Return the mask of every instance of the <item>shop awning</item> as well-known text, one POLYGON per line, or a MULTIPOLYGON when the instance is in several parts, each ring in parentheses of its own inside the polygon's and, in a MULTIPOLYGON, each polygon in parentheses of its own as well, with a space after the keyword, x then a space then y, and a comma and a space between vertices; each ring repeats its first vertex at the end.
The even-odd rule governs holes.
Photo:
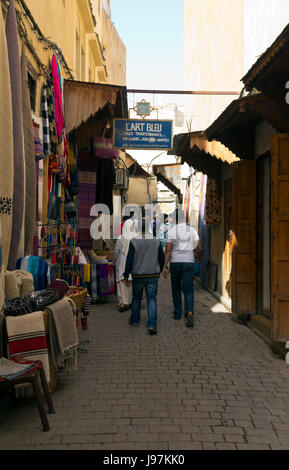
MULTIPOLYGON (((283 70, 288 72, 289 56, 289 23, 272 44, 258 59, 242 79, 245 86, 248 91, 256 88, 262 91, 260 84, 265 80, 267 75, 278 74, 283 70)), ((271 86, 275 86, 274 82, 271 86)))
POLYGON ((259 58, 242 79, 245 86, 246 90, 250 91, 256 89, 264 93, 269 98, 275 101, 275 107, 278 106, 287 117, 287 124, 286 128, 283 127, 282 132, 288 132, 289 128, 289 121, 288 104, 285 99, 288 92, 287 84, 289 75, 289 26, 288 24, 272 44, 259 58))
POLYGON ((141 165, 132 157, 126 152, 125 155, 126 165, 127 165, 130 177, 134 177, 143 178, 147 179, 152 178, 153 175, 152 175, 143 169, 141 165))
POLYGON ((278 132, 285 132, 288 127, 288 118, 286 113, 272 100, 262 93, 256 93, 233 101, 215 121, 211 125, 205 132, 206 136, 210 140, 214 139, 219 141, 231 150, 239 159, 249 159, 254 157, 255 149, 255 127, 264 120, 271 124, 278 132))
POLYGON ((174 138, 174 144, 171 153, 175 152, 175 155, 181 156, 183 164, 185 162, 196 170, 218 180, 221 175, 222 168, 228 167, 233 163, 239 161, 238 157, 221 143, 217 141, 209 142, 206 134, 203 130, 189 133, 176 135, 174 138))
POLYGON ((164 164, 162 165, 153 165, 153 172, 157 179, 157 180, 161 182, 169 189, 181 199, 182 198, 181 187, 182 182, 181 173, 181 164, 164 164))
POLYGON ((109 105, 112 113, 114 117, 125 118, 128 116, 127 98, 126 87, 70 80, 64 80, 64 106, 66 131, 68 135, 73 129, 77 129, 80 125, 84 123, 90 118, 95 115, 106 106, 109 105))

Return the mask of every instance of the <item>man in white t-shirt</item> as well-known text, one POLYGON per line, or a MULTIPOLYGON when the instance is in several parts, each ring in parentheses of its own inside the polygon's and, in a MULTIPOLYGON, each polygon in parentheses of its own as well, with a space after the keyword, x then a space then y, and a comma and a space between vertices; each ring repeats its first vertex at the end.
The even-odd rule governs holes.
POLYGON ((194 268, 195 256, 201 256, 202 249, 197 232, 185 222, 185 214, 180 210, 176 210, 176 225, 167 232, 165 259, 165 266, 163 272, 166 279, 168 276, 168 263, 170 260, 170 268, 172 292, 174 308, 174 319, 179 320, 182 314, 182 290, 184 294, 186 325, 189 327, 194 327, 194 268))

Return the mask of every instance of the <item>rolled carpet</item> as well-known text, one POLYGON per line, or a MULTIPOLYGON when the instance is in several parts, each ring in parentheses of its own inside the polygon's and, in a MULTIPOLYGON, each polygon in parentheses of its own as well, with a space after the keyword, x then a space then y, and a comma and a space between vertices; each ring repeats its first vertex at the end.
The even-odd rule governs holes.
POLYGON ((8 11, 6 26, 6 35, 7 41, 10 76, 12 100, 13 134, 14 187, 13 192, 12 217, 12 228, 10 248, 8 263, 8 269, 13 270, 15 267, 17 258, 24 255, 18 251, 22 248, 23 231, 24 209, 24 202, 25 196, 24 194, 25 182, 24 150, 23 133, 22 96, 21 78, 19 46, 16 14, 14 0, 10 0, 8 11))
POLYGON ((0 217, 2 229, 2 260, 3 270, 7 267, 10 246, 12 223, 12 208, 13 186, 13 174, 14 170, 13 161, 13 134, 12 111, 12 105, 11 88, 9 66, 7 45, 2 8, 0 8, 0 96, 0 162, 1 166, 0 177, 0 217))
POLYGON ((36 167, 34 149, 33 125, 31 115, 31 110, 30 95, 28 85, 27 62, 26 64, 25 48, 23 44, 22 48, 21 61, 22 95, 23 123, 24 142, 25 160, 25 207, 24 230, 24 254, 29 256, 32 252, 33 238, 34 234, 36 213, 36 167))

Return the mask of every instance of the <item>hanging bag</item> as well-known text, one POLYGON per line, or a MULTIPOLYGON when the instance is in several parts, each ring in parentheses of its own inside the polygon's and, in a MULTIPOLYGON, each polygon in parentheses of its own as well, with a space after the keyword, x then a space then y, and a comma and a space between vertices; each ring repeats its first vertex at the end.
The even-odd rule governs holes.
POLYGON ((99 158, 111 159, 115 159, 119 157, 119 150, 113 148, 113 141, 111 137, 105 137, 106 130, 107 130, 106 126, 105 126, 102 137, 94 137, 93 140, 93 151, 94 157, 99 158))

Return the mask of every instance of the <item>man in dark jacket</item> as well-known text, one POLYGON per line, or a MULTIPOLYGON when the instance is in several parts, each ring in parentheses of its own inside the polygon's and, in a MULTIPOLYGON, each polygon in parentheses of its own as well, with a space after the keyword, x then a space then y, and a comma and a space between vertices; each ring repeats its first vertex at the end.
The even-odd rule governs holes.
POLYGON ((149 234, 144 237, 145 231, 145 220, 143 220, 142 227, 142 235, 131 240, 127 257, 124 278, 128 279, 129 275, 132 274, 133 284, 133 293, 130 322, 128 323, 133 326, 138 326, 140 319, 140 312, 143 288, 145 288, 147 303, 147 312, 148 316, 147 327, 150 334, 157 334, 157 300, 156 300, 159 278, 164 266, 165 256, 159 239, 156 239, 153 235, 149 234))

